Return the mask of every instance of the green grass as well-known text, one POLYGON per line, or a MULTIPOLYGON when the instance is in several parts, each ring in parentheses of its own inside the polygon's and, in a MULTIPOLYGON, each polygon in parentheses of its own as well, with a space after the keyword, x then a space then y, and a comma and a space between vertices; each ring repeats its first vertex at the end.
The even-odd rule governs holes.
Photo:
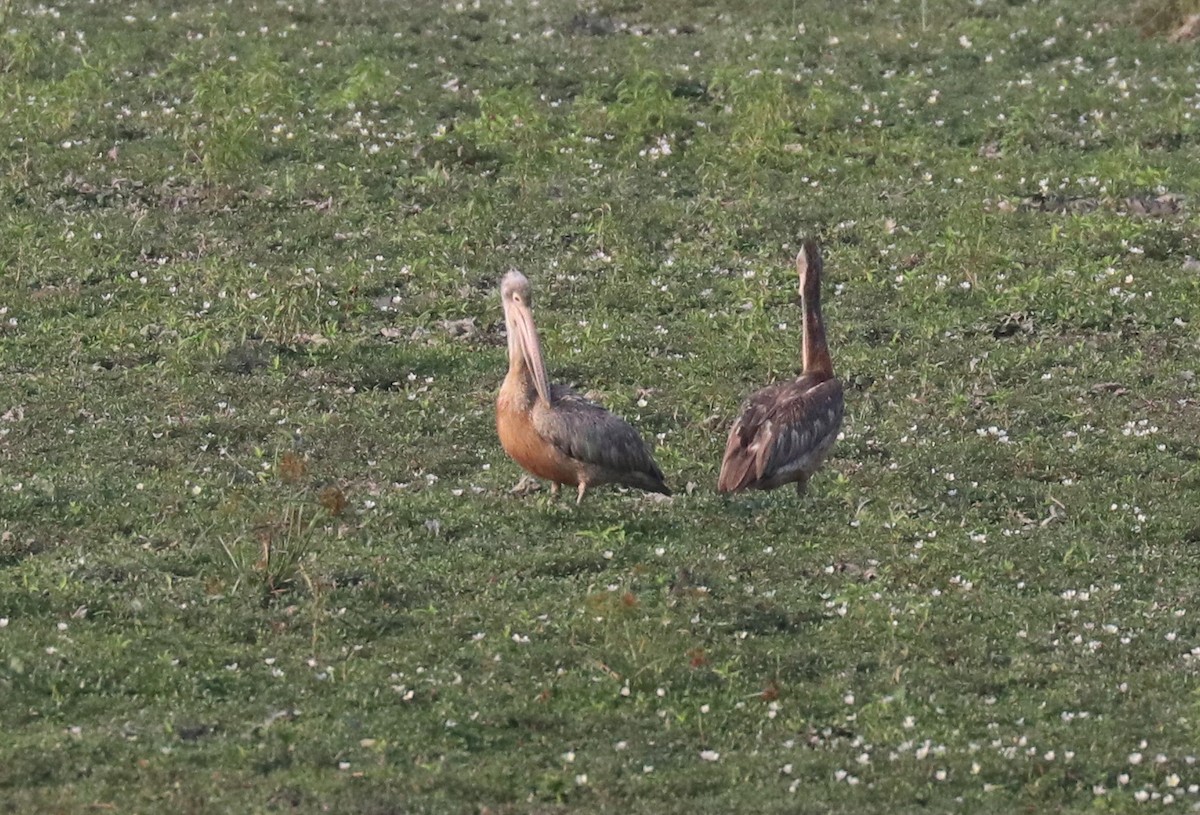
POLYGON ((97 4, 0 3, 0 680, 0 812, 614 812, 1123 811, 1200 803, 1200 547, 1199 274, 1184 256, 1199 256, 1200 102, 1194 43, 1168 44, 1148 14, 1182 14, 1187 4, 955 2, 860 3, 483 3, 97 4), (552 378, 593 390, 650 438, 677 497, 667 503, 600 490, 581 507, 508 493, 520 474, 494 439, 492 403, 506 364, 497 280, 510 267, 529 274, 552 378), (848 386, 845 436, 803 500, 789 490, 725 500, 713 491, 724 434, 744 394, 797 369, 800 322, 791 257, 808 234, 826 247, 826 313, 836 368, 848 386))

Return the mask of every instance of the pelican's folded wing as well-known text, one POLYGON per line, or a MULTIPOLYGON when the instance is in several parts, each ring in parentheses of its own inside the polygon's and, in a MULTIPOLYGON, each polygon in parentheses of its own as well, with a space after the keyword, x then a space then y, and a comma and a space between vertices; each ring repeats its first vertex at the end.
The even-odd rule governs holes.
POLYGON ((779 417, 779 427, 759 475, 759 479, 767 479, 779 474, 797 469, 810 469, 820 462, 811 460, 815 456, 823 456, 840 429, 844 411, 842 387, 838 380, 830 379, 789 401, 779 417))
POLYGON ((662 472, 639 433, 624 420, 566 387, 553 386, 553 408, 536 410, 533 417, 534 429, 545 439, 570 458, 617 473, 628 474, 630 478, 621 480, 649 489, 667 490, 662 472))
POLYGON ((735 492, 752 488, 771 488, 795 479, 798 473, 811 471, 816 466, 836 436, 843 418, 843 399, 841 383, 836 379, 817 379, 811 376, 803 376, 794 382, 781 383, 762 389, 748 398, 730 432, 718 482, 718 492, 735 492))

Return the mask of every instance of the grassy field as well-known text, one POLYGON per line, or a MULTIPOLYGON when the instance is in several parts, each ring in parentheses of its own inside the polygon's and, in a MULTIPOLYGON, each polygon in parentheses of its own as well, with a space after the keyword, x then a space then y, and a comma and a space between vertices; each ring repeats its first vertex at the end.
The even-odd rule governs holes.
POLYGON ((1186 2, 1138 8, 1114 0, 680 3, 665 0, 225 3, 1 2, 0 12, 0 812, 684 813, 1126 811, 1200 805, 1200 395, 1200 221, 1200 78, 1196 43, 1166 41, 1186 2), (599 489, 583 504, 509 493, 521 474, 495 441, 492 403, 506 364, 497 280, 510 267, 528 273, 552 378, 594 392, 653 441, 675 498, 599 489), (847 388, 845 435, 803 499, 790 490, 725 499, 713 490, 725 432, 744 394, 797 369, 800 319, 791 257, 808 234, 826 247, 826 313, 835 365, 847 388))

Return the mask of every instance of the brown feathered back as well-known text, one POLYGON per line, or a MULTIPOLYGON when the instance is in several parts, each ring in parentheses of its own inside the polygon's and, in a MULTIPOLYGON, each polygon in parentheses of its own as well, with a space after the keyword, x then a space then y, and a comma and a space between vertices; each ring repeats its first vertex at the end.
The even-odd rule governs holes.
POLYGON ((835 378, 820 378, 804 375, 794 381, 776 384, 760 390, 747 399, 742 412, 731 428, 718 481, 718 492, 738 492, 748 489, 772 489, 787 483, 805 481, 819 468, 837 436, 843 417, 843 397, 841 383, 835 378))

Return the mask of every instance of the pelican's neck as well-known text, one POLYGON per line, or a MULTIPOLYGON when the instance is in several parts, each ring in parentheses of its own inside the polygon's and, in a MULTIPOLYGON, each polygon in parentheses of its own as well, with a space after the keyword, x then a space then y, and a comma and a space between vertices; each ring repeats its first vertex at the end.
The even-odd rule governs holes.
POLYGON ((828 377, 833 376, 833 367, 827 344, 820 303, 820 281, 819 274, 810 271, 802 294, 804 311, 803 316, 803 338, 802 357, 804 374, 823 374, 828 377))
MULTIPOLYGON (((511 394, 514 390, 519 394, 522 403, 530 406, 538 400, 537 377, 540 372, 543 382, 548 382, 546 370, 544 364, 536 372, 530 362, 513 325, 507 326, 509 366, 503 388, 511 394)), ((535 331, 530 341, 538 351, 536 355, 538 360, 542 359, 540 352, 540 341, 535 331)))
POLYGON ((538 397, 534 380, 521 354, 519 352, 514 356, 510 354, 510 364, 503 385, 502 390, 526 406, 532 405, 538 397))

